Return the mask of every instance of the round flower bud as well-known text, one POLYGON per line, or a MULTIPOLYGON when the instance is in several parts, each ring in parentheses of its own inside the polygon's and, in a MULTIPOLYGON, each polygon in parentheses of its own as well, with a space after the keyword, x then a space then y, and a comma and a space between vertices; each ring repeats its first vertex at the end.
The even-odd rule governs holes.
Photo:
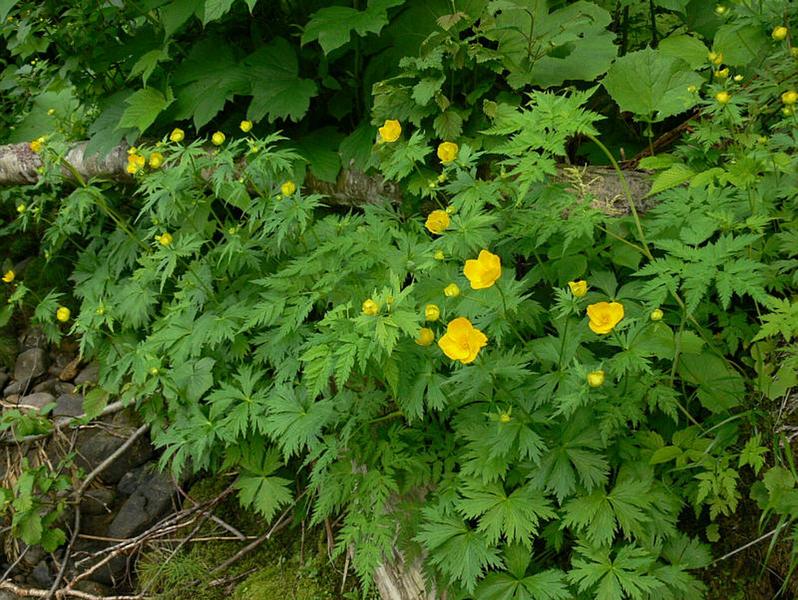
POLYGON ((744 77, 742 74, 736 74, 733 78, 734 82, 736 82, 738 83, 743 81, 744 77))
POLYGON ((364 315, 371 316, 375 316, 379 313, 380 307, 376 302, 369 298, 362 303, 362 311, 364 315))
POLYGON ((171 133, 169 137, 170 141, 177 143, 181 142, 185 138, 185 134, 183 130, 179 128, 174 128, 171 133))
POLYGON ((59 306, 56 312, 56 319, 61 322, 66 322, 70 319, 71 313, 70 309, 63 306, 59 306))
POLYGON ((434 259, 437 260, 441 261, 445 259, 445 255, 443 251, 441 250, 436 250, 433 256, 434 259))
POLYGON ((456 143, 450 142, 443 142, 438 146, 437 155, 443 164, 447 164, 454 161, 457 157, 459 152, 459 147, 456 143))
POLYGON ((460 295, 460 288, 455 283, 451 283, 444 288, 444 293, 446 297, 456 297, 460 295))
POLYGON ((252 129, 253 125, 252 121, 246 120, 241 121, 241 122, 239 126, 242 132, 247 133, 252 129))
POLYGON ((219 146, 223 144, 226 138, 225 134, 217 131, 212 135, 211 140, 214 145, 219 146))
POLYGON ((15 272, 12 270, 8 270, 2 277, 2 281, 6 283, 10 283, 14 281, 15 277, 15 272))
POLYGON ((19 203, 21 204, 17 205, 16 209, 19 214, 24 214, 22 213, 26 212, 27 207, 26 206, 24 203, 19 203))
POLYGON ((418 338, 415 341, 417 345, 424 346, 428 346, 433 343, 435 339, 435 335, 432 329, 424 327, 420 329, 418 338))
POLYGON ((658 308, 653 310, 650 314, 650 319, 653 321, 659 321, 663 319, 664 315, 663 311, 658 308))
POLYGON ((597 370, 588 373, 587 377, 587 381, 589 386, 595 388, 599 387, 603 385, 605 380, 605 374, 603 370, 597 370))
POLYGON ((290 197, 295 193, 297 188, 296 184, 293 181, 289 180, 284 182, 281 186, 281 194, 285 197, 290 197))
POLYGON ((588 283, 584 280, 579 280, 577 281, 572 281, 568 282, 568 285, 572 294, 578 298, 582 297, 586 295, 588 288, 588 283))
POLYGON ((687 89, 688 93, 693 94, 697 93, 698 91, 698 87, 695 85, 689 85, 687 89))
POLYGON ((785 92, 781 95, 781 100, 783 104, 788 105, 793 105, 798 103, 798 93, 794 90, 790 90, 785 92))
POLYGON ((731 99, 731 95, 725 91, 719 91, 715 96, 716 101, 721 105, 725 105, 729 103, 731 99))
POLYGON ((433 304, 426 304, 424 313, 425 315, 425 320, 432 322, 437 321, 440 317, 440 309, 437 305, 433 304))
POLYGON ((778 26, 773 29, 772 34, 772 38, 776 41, 782 41, 787 38, 788 32, 787 27, 783 26, 778 26))
POLYGON ((158 152, 153 152, 149 158, 149 166, 153 169, 158 169, 163 165, 164 161, 164 157, 162 153, 158 152))
POLYGON ((725 5, 719 4, 715 6, 714 10, 715 14, 719 16, 724 16, 728 11, 728 7, 725 6, 725 5))
POLYGON ((504 424, 509 423, 512 419, 511 415, 506 412, 502 412, 499 417, 499 422, 504 424))
POLYGON ((172 244, 173 238, 171 234, 167 232, 165 232, 159 236, 156 236, 156 240, 163 246, 168 246, 172 244))
POLYGON ((155 376, 157 376, 160 372, 158 368, 156 367, 151 367, 149 370, 149 374, 155 376))

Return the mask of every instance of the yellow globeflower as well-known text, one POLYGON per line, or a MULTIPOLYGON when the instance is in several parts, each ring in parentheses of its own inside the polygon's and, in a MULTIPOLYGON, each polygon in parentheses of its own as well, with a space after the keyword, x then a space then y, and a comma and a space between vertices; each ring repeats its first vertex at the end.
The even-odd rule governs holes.
POLYGON ((506 412, 504 412, 500 414, 499 418, 499 422, 504 424, 509 423, 512 419, 511 415, 506 412))
POLYGON ((439 339, 438 344, 442 351, 453 360, 458 360, 465 365, 474 361, 482 348, 487 344, 487 337, 480 330, 475 328, 467 318, 459 317, 449 323, 446 334, 439 339))
POLYGON ((731 96, 728 92, 724 91, 719 91, 715 96, 716 101, 723 105, 727 104, 731 101, 731 96))
POLYGON ((424 327, 420 329, 418 338, 415 341, 417 345, 423 346, 427 346, 431 345, 434 341, 435 335, 432 329, 424 327))
POLYGON ((43 148, 45 139, 42 136, 34 140, 29 143, 29 148, 32 152, 37 153, 41 152, 43 148))
POLYGON ((708 58, 711 63, 715 65, 720 65, 723 61, 723 54, 719 52, 710 51, 708 54, 708 58))
POLYGON ((225 134, 217 131, 212 135, 211 140, 214 145, 219 146, 223 144, 226 138, 225 134))
POLYGON ((154 169, 158 169, 163 165, 164 161, 164 157, 162 153, 158 152, 154 152, 150 155, 149 162, 149 166, 154 169))
POLYGON ((788 32, 788 28, 784 26, 778 26, 773 29, 772 34, 772 38, 776 41, 782 41, 787 38, 788 32))
POLYGON ((577 281, 572 281, 568 282, 568 285, 572 294, 578 298, 582 297, 586 295, 588 288, 588 283, 584 280, 579 280, 577 281))
POLYGON ((184 140, 185 134, 183 130, 179 128, 174 128, 171 133, 169 137, 170 141, 178 143, 184 140))
POLYGON ((798 103, 798 93, 794 89, 789 91, 785 92, 781 95, 781 100, 783 104, 788 105, 793 105, 798 103))
POLYGON ((402 130, 400 122, 397 120, 390 119, 385 121, 383 126, 378 129, 381 141, 389 143, 392 143, 398 140, 401 135, 402 130))
POLYGON ((602 386, 605 380, 605 374, 603 370, 597 370, 588 373, 587 377, 587 381, 590 387, 596 388, 602 386))
POLYGON ((297 186, 293 181, 289 180, 281 184, 281 192, 283 196, 288 197, 292 196, 296 192, 297 186))
POLYGON ((246 120, 242 120, 239 126, 242 132, 247 133, 253 128, 253 124, 252 121, 246 120))
POLYGON ((156 240, 163 246, 168 246, 172 244, 173 238, 171 234, 167 232, 165 232, 159 236, 156 236, 156 240))
POLYGON ((19 203, 21 204, 17 205, 16 209, 19 214, 23 214, 27 209, 26 205, 23 203, 19 203))
POLYGON ((436 250, 434 254, 433 253, 433 258, 436 260, 441 261, 445 259, 445 253, 441 250, 436 250))
POLYGON ((653 310, 650 314, 650 319, 653 321, 659 321, 663 319, 664 315, 663 311, 658 308, 653 310))
POLYGON ((14 281, 15 277, 15 272, 12 270, 8 270, 2 277, 2 281, 6 283, 10 283, 14 281))
POLYGON ((451 283, 444 288, 444 292, 445 296, 450 297, 456 297, 460 295, 460 289, 456 283, 451 283))
POLYGON ((499 257, 485 249, 481 250, 477 259, 470 259, 465 262, 464 273, 467 279, 470 281, 472 289, 485 289, 491 287, 501 276, 501 262, 499 257))
POLYGON ((425 307, 425 320, 432 322, 437 321, 440 317, 440 309, 437 305, 433 304, 427 304, 425 307))
POLYGON ((624 308, 622 304, 617 302, 600 302, 587 306, 587 314, 589 318, 589 326, 592 331, 598 334, 608 334, 624 317, 624 308))
POLYGON ((59 306, 56 312, 56 319, 61 322, 66 322, 70 319, 71 313, 70 309, 63 306, 59 306))
POLYGON ((715 71, 714 74, 716 78, 722 80, 728 78, 730 71, 728 67, 721 69, 715 71))
POLYGON ((362 303, 362 312, 366 315, 371 316, 375 316, 379 313, 380 307, 376 302, 369 298, 362 303))
POLYGON ((457 157, 459 151, 459 147, 456 143, 450 142, 442 142, 437 149, 437 155, 441 162, 445 164, 454 161, 457 157))
POLYGON ((428 216, 426 220, 425 227, 432 233, 440 235, 450 226, 450 218, 448 213, 444 210, 433 210, 428 216))

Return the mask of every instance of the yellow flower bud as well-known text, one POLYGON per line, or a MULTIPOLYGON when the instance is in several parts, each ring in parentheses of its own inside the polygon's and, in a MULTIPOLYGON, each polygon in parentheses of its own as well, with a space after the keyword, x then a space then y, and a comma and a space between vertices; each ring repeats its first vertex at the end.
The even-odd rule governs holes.
POLYGON ((156 236, 156 240, 163 246, 168 246, 172 244, 173 240, 173 236, 167 232, 165 232, 159 236, 156 236))
POLYGON ((785 92, 781 95, 781 100, 783 104, 788 105, 795 105, 798 101, 798 93, 794 89, 789 91, 785 92))
POLYGON ((698 89, 699 88, 695 85, 689 85, 687 89, 688 92, 692 94, 693 94, 697 93, 698 89))
POLYGON ((381 142, 392 143, 398 140, 401 135, 402 130, 400 122, 397 120, 390 119, 385 121, 383 126, 378 129, 381 142))
POLYGON ((292 196, 296 192, 297 186, 293 181, 289 180, 281 184, 281 192, 283 196, 288 197, 292 196))
POLYGON ((663 319, 664 315, 663 311, 661 309, 657 308, 650 313, 650 319, 653 321, 659 321, 663 319))
POLYGON ((149 162, 149 166, 154 169, 158 169, 163 165, 164 161, 164 157, 162 153, 158 152, 154 152, 150 155, 149 162))
POLYGON ((71 313, 70 309, 63 306, 59 306, 56 312, 56 319, 61 322, 66 322, 70 319, 71 313))
POLYGON ((725 91, 719 91, 715 96, 716 101, 721 105, 725 105, 729 103, 731 99, 731 95, 725 91))
POLYGON ((158 368, 156 367, 151 367, 149 370, 150 375, 157 376, 160 372, 158 368))
POLYGON ((794 114, 794 110, 792 106, 786 106, 782 108, 782 114, 787 117, 788 117, 794 114))
POLYGON ((443 142, 438 146, 437 155, 443 164, 446 164, 454 161, 457 157, 459 151, 459 147, 456 143, 450 142, 443 142))
POLYGON ((370 316, 376 316, 379 312, 380 308, 378 304, 373 300, 369 298, 362 303, 362 311, 365 315, 370 316))
POLYGON ((425 320, 432 322, 437 321, 440 317, 440 310, 438 306, 434 304, 426 304, 424 313, 425 315, 425 320))
POLYGON ((105 310, 104 306, 101 305, 97 307, 95 311, 96 315, 101 316, 102 316, 105 314, 105 310))
POLYGON ((138 149, 136 146, 132 146, 127 149, 127 153, 130 157, 130 155, 134 155, 138 153, 138 149))
POLYGON ((711 63, 715 65, 720 65, 723 61, 723 54, 719 52, 710 51, 708 54, 708 58, 711 63))
POLYGON ((726 79, 729 75, 730 72, 728 67, 725 68, 717 70, 714 72, 715 78, 721 80, 726 79))
POLYGON ((444 288, 444 293, 446 297, 456 297, 460 295, 460 288, 455 283, 451 283, 444 288))
POLYGON ((588 373, 587 377, 587 381, 589 386, 595 388, 599 387, 603 385, 605 380, 605 374, 603 370, 597 370, 588 373))
POLYGON ((131 174, 135 174, 139 171, 139 167, 133 163, 128 163, 127 167, 126 168, 127 173, 131 174))
POLYGON ((39 153, 42 151, 44 144, 45 138, 41 137, 34 140, 29 143, 29 149, 34 153, 39 153))
POLYGON ((425 227, 432 233, 439 235, 443 233, 450 225, 450 218, 448 213, 443 210, 433 210, 428 216, 425 223, 425 227))
POLYGON ((178 143, 184 140, 185 134, 183 130, 179 128, 174 128, 171 133, 169 137, 170 141, 178 143))
POLYGON ((48 115, 51 116, 55 115, 55 111, 56 112, 54 108, 50 108, 47 112, 48 115))
POLYGON ((714 10, 715 14, 719 16, 723 16, 727 13, 728 9, 725 5, 719 4, 715 6, 714 10))
POLYGON ((21 204, 17 205, 16 209, 19 214, 24 214, 22 213, 26 212, 27 207, 26 206, 24 203, 19 203, 21 204))
POLYGON ((588 288, 588 283, 584 280, 579 280, 577 281, 572 281, 568 282, 568 285, 572 294, 578 298, 582 297, 586 295, 588 288))
POLYGON ((2 281, 6 283, 10 283, 14 281, 15 277, 15 272, 12 270, 8 270, 2 277, 2 281))
POLYGON ((217 131, 212 135, 211 140, 214 145, 219 146, 223 144, 226 138, 225 134, 217 131))
POLYGON ((247 120, 242 120, 239 126, 242 132, 247 133, 252 130, 253 124, 251 121, 247 120))
POLYGON ((782 41, 787 38, 788 32, 788 28, 784 26, 778 26, 773 29, 772 34, 772 38, 776 41, 782 41))
POLYGON ((440 261, 445 260, 445 255, 443 251, 441 250, 436 250, 433 256, 434 259, 440 261))
POLYGON ((499 417, 499 422, 504 424, 509 423, 512 419, 511 415, 506 412, 502 412, 499 417))
POLYGON ((733 78, 734 82, 736 82, 738 83, 743 81, 744 77, 742 74, 736 74, 733 78))
POLYGON ((435 335, 432 329, 424 327, 420 329, 418 338, 415 341, 417 345, 424 346, 428 346, 433 343, 435 339, 435 335))

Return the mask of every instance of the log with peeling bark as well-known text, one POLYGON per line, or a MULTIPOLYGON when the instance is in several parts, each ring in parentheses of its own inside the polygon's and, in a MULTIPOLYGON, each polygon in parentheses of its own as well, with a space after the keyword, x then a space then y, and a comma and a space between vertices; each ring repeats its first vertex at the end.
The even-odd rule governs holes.
MULTIPOLYGON (((395 202, 401 199, 401 190, 396 183, 384 180, 381 176, 368 174, 355 169, 343 169, 335 182, 322 181, 308 174, 304 184, 309 191, 322 194, 338 206, 356 206, 366 204, 381 204, 395 202)), ((622 184, 617 172, 607 167, 561 165, 553 181, 565 185, 581 198, 590 196, 595 207, 610 215, 624 215, 629 211, 622 184)), ((75 144, 67 153, 66 160, 82 178, 87 180, 96 177, 131 183, 132 179, 127 173, 127 146, 123 144, 116 147, 106 157, 86 155, 87 141, 75 144)), ((27 143, 0 145, 0 187, 37 183, 39 176, 38 169, 42 166, 41 157, 30 149, 27 143)), ((637 170, 625 170, 624 175, 639 208, 645 209, 648 203, 646 196, 650 188, 649 173, 637 170)), ((74 174, 65 166, 62 170, 65 179, 74 179, 74 174)))

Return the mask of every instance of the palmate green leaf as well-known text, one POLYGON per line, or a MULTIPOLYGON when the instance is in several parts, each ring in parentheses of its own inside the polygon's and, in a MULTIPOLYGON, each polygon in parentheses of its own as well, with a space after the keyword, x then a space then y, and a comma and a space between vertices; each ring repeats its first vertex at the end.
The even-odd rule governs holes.
POLYGON ((311 447, 317 443, 325 426, 334 413, 334 407, 329 399, 314 401, 304 388, 279 384, 271 391, 267 400, 268 410, 268 418, 263 428, 270 437, 281 447, 286 460, 306 447, 311 447))
POLYGON ((508 496, 501 483, 483 483, 475 481, 467 481, 461 487, 462 498, 457 502, 457 508, 467 519, 478 519, 477 530, 486 534, 488 543, 495 545, 503 536, 510 544, 518 542, 529 548, 541 520, 556 517, 550 502, 540 491, 527 485, 516 489, 508 496))
POLYGON ((443 514, 439 509, 431 507, 423 510, 424 520, 417 535, 414 539, 429 551, 429 561, 440 569, 450 580, 459 582, 469 593, 475 589, 478 579, 490 568, 500 568, 502 563, 497 550, 488 542, 485 536, 470 528, 459 518, 443 514))
POLYGON ((367 7, 361 11, 354 8, 343 6, 333 6, 323 8, 312 14, 310 19, 304 29, 301 40, 302 46, 317 39, 325 55, 349 42, 352 31, 363 37, 369 33, 379 33, 388 22, 387 9, 403 4, 405 0, 369 0, 367 7))
POLYGON ((283 38, 277 37, 272 42, 258 50, 245 59, 244 63, 247 69, 251 84, 252 99, 247 112, 248 119, 258 121, 267 116, 270 123, 279 118, 297 121, 305 115, 309 107, 310 99, 317 94, 317 87, 315 82, 309 79, 300 78, 298 61, 293 47, 283 38))
POLYGON ((235 0, 205 0, 202 15, 202 19, 203 25, 207 25, 211 21, 217 20, 230 11, 235 0))
POLYGON ((475 592, 475 598, 482 600, 568 600, 573 597, 565 582, 565 573, 556 569, 552 569, 528 576, 517 577, 510 573, 490 573, 480 583, 475 592))
POLYGON ((570 581, 578 586, 580 592, 591 590, 597 600, 621 600, 628 598, 635 600, 642 600, 661 585, 659 581, 647 573, 655 561, 648 552, 633 545, 625 545, 620 548, 613 560, 610 549, 598 549, 582 546, 577 547, 577 556, 572 559, 572 569, 567 576, 570 581))
POLYGON ((692 85, 700 86, 703 81, 702 77, 690 69, 688 64, 680 59, 669 56, 649 48, 630 53, 618 59, 609 70, 603 82, 604 86, 622 110, 632 112, 644 118, 658 121, 670 116, 681 113, 695 105, 699 99, 698 95, 689 92, 688 87, 692 85))
POLYGON ((165 38, 169 38, 193 15, 203 7, 199 5, 196 0, 172 0, 171 2, 163 6, 159 9, 160 17, 160 21, 163 26, 165 38))
POLYGON ((293 495, 290 489, 291 481, 280 477, 261 474, 241 474, 234 485, 239 491, 239 500, 244 507, 252 507, 268 521, 272 519, 280 508, 292 501, 293 495))
POLYGON ((119 122, 119 127, 134 127, 138 128, 140 132, 146 131, 154 122, 161 112, 169 106, 175 100, 172 98, 167 98, 160 92, 152 88, 145 88, 131 94, 125 101, 128 106, 122 115, 119 122))

